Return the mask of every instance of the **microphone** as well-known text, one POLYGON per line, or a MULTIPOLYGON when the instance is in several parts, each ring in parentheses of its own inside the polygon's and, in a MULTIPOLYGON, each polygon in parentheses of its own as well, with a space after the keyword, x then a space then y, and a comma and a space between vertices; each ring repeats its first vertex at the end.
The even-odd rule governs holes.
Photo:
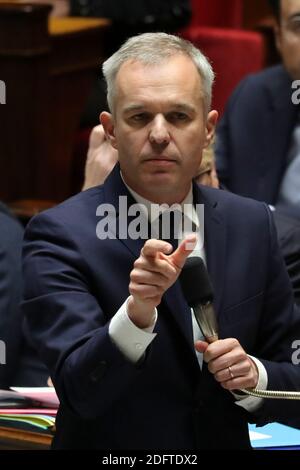
POLYGON ((213 300, 213 292, 211 283, 209 278, 208 273, 203 261, 201 257, 188 257, 183 268, 179 278, 183 292, 188 304, 193 310, 197 323, 203 334, 207 342, 211 343, 218 340, 218 329, 215 312, 212 304, 213 300))
MULTIPOLYGON (((211 343, 218 340, 218 329, 215 312, 212 304, 213 298, 213 292, 208 273, 203 261, 200 257, 188 257, 183 268, 179 278, 183 292, 188 304, 193 310, 197 323, 203 334, 207 342, 211 343)), ((241 389, 242 392, 248 395, 260 398, 277 399, 300 400, 300 392, 291 391, 260 390, 256 389, 241 389)))

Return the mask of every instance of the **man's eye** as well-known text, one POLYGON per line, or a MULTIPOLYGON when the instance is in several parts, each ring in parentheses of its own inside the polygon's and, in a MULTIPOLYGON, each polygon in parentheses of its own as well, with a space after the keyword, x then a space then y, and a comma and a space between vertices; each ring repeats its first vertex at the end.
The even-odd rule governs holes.
POLYGON ((298 20, 294 20, 296 21, 291 21, 288 25, 288 27, 291 31, 295 33, 299 33, 300 29, 300 21, 298 20))
POLYGON ((171 113, 170 117, 169 115, 170 120, 177 121, 183 121, 188 120, 188 116, 184 113, 178 112, 173 112, 175 113, 171 113))
POLYGON ((148 119, 146 118, 148 117, 146 113, 138 113, 140 114, 133 115, 130 119, 134 122, 142 122, 148 119))

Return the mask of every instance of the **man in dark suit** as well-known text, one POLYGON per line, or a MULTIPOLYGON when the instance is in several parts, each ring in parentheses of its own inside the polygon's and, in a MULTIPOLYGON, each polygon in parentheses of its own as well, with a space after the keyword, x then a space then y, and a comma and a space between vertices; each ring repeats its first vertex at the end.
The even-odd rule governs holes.
POLYGON ((254 75, 251 75, 241 82, 231 97, 217 130, 216 149, 216 161, 218 174, 221 181, 226 187, 235 193, 260 200, 275 205, 278 199, 280 184, 288 163, 287 159, 292 133, 296 123, 297 113, 297 108, 291 101, 292 89, 292 79, 281 64, 254 75))
POLYGON ((226 111, 217 129, 216 154, 216 161, 219 178, 226 187, 236 193, 264 201, 273 205, 284 205, 287 211, 300 218, 299 204, 295 204, 291 189, 295 195, 299 193, 300 187, 295 187, 288 170, 295 161, 300 152, 300 141, 297 136, 297 129, 300 124, 299 117, 299 107, 291 97, 295 91, 292 87, 292 81, 300 78, 300 0, 276 0, 271 3, 276 11, 277 23, 275 30, 278 48, 282 56, 283 64, 269 68, 255 75, 251 75, 241 82, 230 98, 226 111))
MULTIPOLYGON (((213 136, 217 115, 210 107, 213 72, 205 57, 189 43, 163 33, 153 33, 132 38, 104 64, 111 113, 101 113, 101 121, 111 145, 118 150, 119 161, 103 185, 83 192, 60 205, 35 217, 26 229, 24 255, 25 291, 23 306, 32 339, 48 366, 61 403, 57 419, 53 448, 118 449, 174 449, 250 448, 247 420, 265 423, 276 418, 283 418, 299 409, 294 403, 279 407, 277 401, 254 398, 236 393, 241 388, 300 389, 300 373, 298 367, 291 362, 293 341, 300 335, 300 317, 294 314, 291 288, 277 244, 272 218, 266 205, 214 189, 193 185, 192 180, 199 167, 203 148, 208 146, 213 136), (189 253, 205 259, 215 292, 215 308, 218 319, 221 339, 209 345, 204 339, 183 294, 178 278, 189 253), (201 230, 188 235, 188 231, 178 232, 179 248, 155 236, 158 221, 148 216, 153 207, 165 203, 165 212, 175 203, 182 209, 186 205, 187 215, 196 228, 203 228, 198 204, 204 204, 205 238, 203 247, 201 230)), ((195 278, 195 290, 202 288, 195 278)))
POLYGON ((283 64, 269 68, 255 75, 251 75, 241 82, 229 100, 226 111, 218 127, 215 152, 218 175, 221 183, 228 189, 238 194, 258 199, 276 207, 275 220, 280 242, 293 287, 296 301, 300 302, 299 290, 300 280, 300 241, 299 237, 300 205, 300 110, 293 96, 298 91, 292 87, 293 80, 300 79, 300 0, 271 0, 277 20, 275 31, 278 48, 282 56, 283 64))

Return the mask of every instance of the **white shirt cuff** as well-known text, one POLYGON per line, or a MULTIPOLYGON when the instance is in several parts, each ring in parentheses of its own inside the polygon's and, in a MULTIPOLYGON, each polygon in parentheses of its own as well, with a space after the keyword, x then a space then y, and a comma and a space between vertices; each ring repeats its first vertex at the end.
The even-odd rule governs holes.
POLYGON ((155 316, 152 326, 143 329, 138 328, 129 318, 127 310, 127 303, 129 298, 127 298, 112 319, 109 326, 109 334, 112 340, 127 359, 134 363, 136 363, 142 357, 150 343, 151 343, 157 334, 153 332, 157 319, 157 309, 155 309, 155 316))
MULTIPOLYGON (((246 411, 252 412, 256 411, 262 404, 264 399, 255 397, 249 395, 247 396, 243 395, 243 396, 233 393, 237 400, 236 405, 243 407, 246 411)), ((252 356, 248 355, 256 365, 258 370, 258 382, 256 388, 259 390, 266 390, 268 385, 268 377, 267 372, 263 364, 256 358, 252 356)))

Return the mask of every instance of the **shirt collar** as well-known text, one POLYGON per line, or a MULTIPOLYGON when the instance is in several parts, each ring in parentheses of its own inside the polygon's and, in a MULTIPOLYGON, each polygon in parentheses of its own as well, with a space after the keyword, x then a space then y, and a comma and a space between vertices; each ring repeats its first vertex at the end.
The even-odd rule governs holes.
MULTIPOLYGON (((185 214, 192 222, 196 224, 197 228, 199 227, 199 220, 195 209, 193 203, 193 188, 192 182, 188 193, 182 202, 179 204, 185 212, 185 214)), ((122 172, 120 172, 123 182, 132 196, 141 207, 147 217, 151 212, 151 205, 157 204, 145 198, 140 195, 129 186, 125 181, 123 177, 122 172)), ((168 208, 162 208, 162 212, 168 208)))

